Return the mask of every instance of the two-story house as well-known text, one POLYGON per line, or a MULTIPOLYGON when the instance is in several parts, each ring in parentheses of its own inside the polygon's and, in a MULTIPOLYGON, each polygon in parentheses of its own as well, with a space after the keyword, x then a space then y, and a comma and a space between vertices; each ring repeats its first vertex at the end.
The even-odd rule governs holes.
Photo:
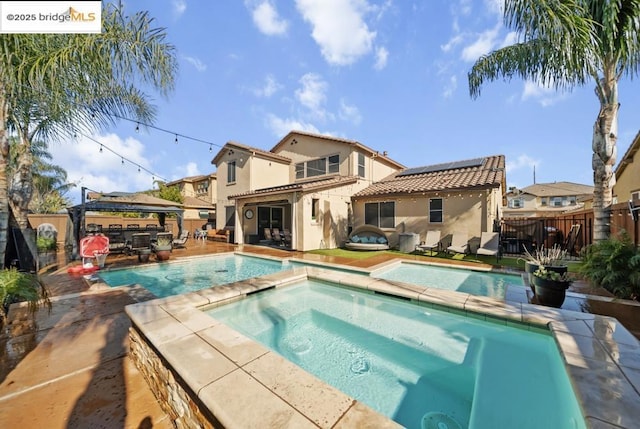
POLYGON ((635 137, 633 141, 625 153, 620 160, 618 165, 615 171, 616 183, 613 188, 614 202, 623 203, 631 200, 635 201, 635 205, 638 206, 640 199, 640 157, 638 154, 640 147, 640 131, 635 137))
POLYGON ((265 239, 265 229, 289 230, 291 234, 290 248, 303 251, 321 248, 334 248, 340 246, 346 239, 353 221, 351 203, 351 196, 376 181, 404 168, 401 164, 389 158, 385 152, 380 153, 356 141, 306 132, 292 131, 283 138, 269 152, 235 142, 228 142, 216 155, 212 161, 218 170, 217 197, 219 202, 217 213, 217 227, 230 229, 234 232, 233 242, 240 244, 246 242, 255 243, 265 239))
POLYGON ((509 188, 506 196, 507 202, 507 206, 503 208, 503 213, 504 217, 542 217, 555 215, 559 213, 585 208, 585 201, 590 200, 593 195, 593 186, 580 184, 569 182, 537 183, 521 189, 514 188, 509 188))
POLYGON ((216 172, 210 174, 186 177, 166 183, 167 186, 177 186, 183 198, 184 219, 201 219, 207 221, 215 221, 216 217, 217 179, 216 172))

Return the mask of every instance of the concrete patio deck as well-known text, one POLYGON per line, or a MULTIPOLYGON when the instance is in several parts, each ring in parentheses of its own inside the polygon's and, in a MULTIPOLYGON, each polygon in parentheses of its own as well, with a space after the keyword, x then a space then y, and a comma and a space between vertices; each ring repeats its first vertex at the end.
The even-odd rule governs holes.
MULTIPOLYGON (((63 269, 42 276, 52 296, 53 311, 40 310, 33 321, 27 315, 24 307, 12 306, 7 334, 0 337, 0 428, 170 428, 174 425, 161 409, 140 373, 128 358, 128 330, 131 323, 123 311, 126 305, 151 299, 151 295, 142 288, 122 288, 106 290, 93 290, 81 276, 71 276, 63 269)), ((186 249, 175 249, 172 258, 240 250, 257 254, 281 257, 295 257, 321 263, 335 263, 365 268, 390 260, 393 256, 382 254, 359 260, 345 258, 327 257, 258 246, 236 246, 215 242, 199 243, 190 242, 186 249)), ((570 293, 562 308, 616 317, 627 329, 640 339, 640 306, 611 298, 570 293)), ((112 254, 107 261, 107 267, 138 265, 137 258, 112 254)), ((402 259, 425 260, 423 256, 405 255, 402 259)))

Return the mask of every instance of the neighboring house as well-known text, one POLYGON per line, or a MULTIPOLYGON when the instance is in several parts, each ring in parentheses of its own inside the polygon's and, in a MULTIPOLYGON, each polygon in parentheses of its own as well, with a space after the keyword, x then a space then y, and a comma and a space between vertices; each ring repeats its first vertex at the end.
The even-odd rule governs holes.
POLYGON ((636 200, 640 200, 640 157, 637 155, 640 148, 640 132, 639 132, 621 159, 615 171, 616 183, 613 188, 614 202, 622 203, 631 200, 636 200))
POLYGON ((586 203, 591 201, 593 196, 593 186, 574 183, 570 182, 555 182, 551 183, 546 183, 534 184, 521 189, 514 188, 510 188, 506 196, 507 202, 507 206, 503 208, 503 217, 539 217, 552 216, 569 211, 577 210, 585 208, 589 208, 586 203))
POLYGON ((167 183, 166 186, 178 186, 180 192, 183 197, 183 206, 185 219, 199 219, 215 221, 216 217, 217 173, 212 173, 207 175, 190 176, 167 183))
POLYGON ((388 157, 385 152, 379 153, 356 141, 305 132, 291 131, 269 151, 259 149, 234 142, 228 142, 218 153, 212 161, 218 172, 217 197, 219 202, 217 213, 217 228, 226 228, 234 232, 233 242, 240 244, 245 242, 254 243, 265 239, 265 228, 291 231, 291 249, 304 251, 321 248, 336 248, 346 240, 351 224, 351 196, 356 192, 404 167, 388 157))
POLYGON ((365 224, 375 225, 387 233, 391 247, 398 244, 399 233, 418 233, 422 242, 425 238, 428 230, 440 230, 443 242, 447 242, 454 232, 466 233, 469 239, 480 236, 481 232, 493 231, 495 223, 500 220, 504 192, 506 184, 505 159, 504 155, 498 155, 407 169, 397 172, 381 180, 354 194, 353 198, 354 226, 365 224))

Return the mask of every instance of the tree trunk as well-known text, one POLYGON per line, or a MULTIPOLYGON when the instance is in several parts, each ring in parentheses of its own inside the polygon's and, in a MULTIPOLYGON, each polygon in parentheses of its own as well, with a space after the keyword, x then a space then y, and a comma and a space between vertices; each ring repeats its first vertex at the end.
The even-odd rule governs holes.
POLYGON ((23 131, 20 136, 20 141, 17 147, 18 152, 16 169, 12 178, 9 190, 9 196, 14 215, 20 229, 23 231, 28 228, 28 208, 33 192, 33 181, 32 172, 33 158, 30 141, 27 131, 23 131))
POLYGON ((603 78, 595 91, 600 100, 600 110, 594 126, 593 133, 592 147, 593 151, 592 162, 594 186, 594 196, 593 201, 594 221, 593 238, 594 242, 605 240, 609 237, 611 231, 610 224, 610 214, 613 197, 612 189, 615 182, 614 167, 617 154, 618 113, 619 107, 617 89, 617 82, 615 78, 603 78))
POLYGON ((6 168, 8 163, 9 149, 9 143, 7 129, 7 118, 8 110, 5 87, 0 83, 0 269, 4 268, 5 257, 8 234, 9 215, 6 168))

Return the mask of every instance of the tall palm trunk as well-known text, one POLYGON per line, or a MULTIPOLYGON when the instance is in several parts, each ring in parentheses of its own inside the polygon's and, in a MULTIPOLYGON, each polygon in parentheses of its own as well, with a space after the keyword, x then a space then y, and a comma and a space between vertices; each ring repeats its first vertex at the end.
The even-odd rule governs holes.
POLYGON ((8 192, 6 171, 9 155, 9 141, 7 131, 7 127, 8 105, 6 97, 6 88, 0 83, 0 269, 4 268, 5 257, 9 227, 9 219, 8 192))
POLYGON ((19 227, 23 231, 28 228, 28 209, 33 193, 33 177, 32 173, 33 159, 30 136, 26 130, 27 126, 20 134, 20 142, 18 148, 17 164, 9 188, 9 200, 14 216, 19 227))
POLYGON ((618 115, 619 107, 618 99, 617 80, 613 72, 605 73, 605 77, 601 79, 596 88, 596 93, 600 101, 600 110, 594 126, 593 133, 592 147, 593 151, 592 162, 594 185, 594 197, 593 201, 594 223, 593 238, 594 242, 605 240, 610 236, 610 220, 611 205, 613 200, 612 189, 615 182, 614 167, 617 154, 618 115))

